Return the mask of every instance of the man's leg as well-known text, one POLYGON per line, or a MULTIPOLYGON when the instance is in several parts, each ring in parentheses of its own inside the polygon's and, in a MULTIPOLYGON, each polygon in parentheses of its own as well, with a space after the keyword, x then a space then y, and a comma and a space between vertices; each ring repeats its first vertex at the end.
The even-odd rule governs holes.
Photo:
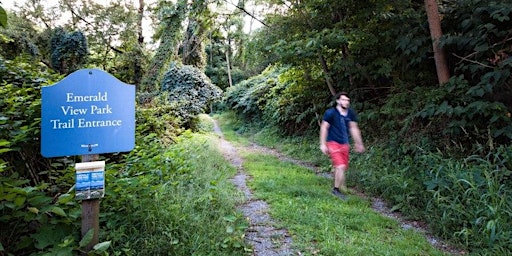
POLYGON ((346 165, 342 165, 335 167, 334 187, 339 189, 342 191, 346 191, 347 189, 345 181, 345 177, 346 165))

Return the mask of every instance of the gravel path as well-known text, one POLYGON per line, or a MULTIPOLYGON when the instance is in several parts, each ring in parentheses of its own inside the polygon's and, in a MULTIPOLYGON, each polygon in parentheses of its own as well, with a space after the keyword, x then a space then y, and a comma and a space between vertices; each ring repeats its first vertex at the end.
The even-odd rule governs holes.
POLYGON ((295 255, 291 248, 292 241, 286 230, 282 229, 277 229, 274 222, 268 213, 269 207, 267 203, 261 200, 255 200, 249 188, 247 187, 246 182, 250 177, 246 175, 242 166, 243 161, 234 147, 224 139, 221 131, 216 122, 213 130, 221 137, 220 147, 224 155, 237 169, 237 174, 233 177, 232 181, 245 195, 245 202, 239 208, 247 219, 248 219, 250 226, 246 233, 246 241, 253 247, 253 255, 258 256, 276 256, 295 255))
MULTIPOLYGON (((285 229, 276 229, 273 221, 268 212, 269 207, 265 201, 253 199, 252 193, 245 183, 251 178, 244 171, 242 166, 243 160, 239 155, 235 147, 225 140, 221 130, 214 119, 214 132, 220 137, 221 141, 219 146, 224 155, 238 171, 232 180, 239 190, 245 194, 246 201, 240 208, 244 215, 250 222, 250 227, 246 233, 246 241, 253 246, 253 255, 258 256, 270 256, 301 255, 301 252, 294 252, 291 247, 292 240, 285 229)), ((448 254, 455 255, 466 255, 465 251, 456 249, 447 243, 431 234, 427 231, 426 224, 419 221, 409 221, 402 217, 399 213, 391 211, 384 201, 379 198, 370 198, 373 210, 398 221, 403 229, 413 229, 423 234, 432 245, 448 254)), ((247 150, 274 155, 283 161, 288 161, 309 169, 321 176, 332 178, 332 174, 320 171, 317 167, 309 163, 287 157, 275 150, 253 144, 247 150)), ((357 191, 353 192, 364 198, 369 198, 364 194, 357 191)))

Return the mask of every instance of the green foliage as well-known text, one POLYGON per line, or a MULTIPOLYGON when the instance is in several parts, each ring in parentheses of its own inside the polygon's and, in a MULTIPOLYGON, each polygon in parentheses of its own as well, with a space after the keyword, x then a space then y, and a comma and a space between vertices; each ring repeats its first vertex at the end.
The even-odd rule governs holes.
POLYGON ((512 249, 508 241, 512 238, 512 232, 509 228, 512 223, 512 205, 508 202, 512 196, 512 190, 510 189, 512 173, 510 166, 510 148, 501 147, 495 152, 489 153, 487 157, 471 156, 462 161, 443 160, 441 164, 434 168, 428 170, 427 177, 425 184, 432 197, 427 208, 428 216, 434 229, 444 237, 453 237, 461 243, 476 250, 476 252, 489 250, 499 254, 506 252, 510 253, 512 249))
POLYGON ((5 10, 1 5, 0 8, 0 26, 3 27, 7 27, 7 14, 5 10))
POLYGON ((307 81, 302 73, 304 70, 296 68, 275 67, 273 66, 268 68, 261 74, 244 81, 227 90, 224 102, 227 108, 236 112, 247 119, 252 121, 261 119, 265 125, 267 124, 279 127, 283 133, 290 134, 296 133, 297 134, 308 131, 311 125, 316 125, 319 116, 323 115, 325 98, 329 98, 329 94, 321 89, 316 82, 318 78, 307 81))
POLYGON ((19 174, 21 178, 30 178, 32 186, 33 185, 43 182, 54 184, 55 178, 59 174, 49 171, 53 169, 50 162, 42 157, 39 152, 40 148, 39 136, 40 132, 40 119, 41 111, 40 92, 41 86, 54 83, 61 77, 46 70, 37 64, 20 58, 12 61, 0 59, 0 75, 3 79, 3 83, 0 87, 0 92, 3 96, 0 102, 0 140, 3 141, 1 158, 6 164, 5 169, 9 175, 15 173, 19 174))
MULTIPOLYGON (((183 129, 180 125, 182 123, 178 117, 173 114, 175 110, 174 106, 169 104, 165 94, 162 94, 158 96, 150 95, 151 102, 141 103, 137 104, 136 119, 137 120, 136 133, 141 136, 136 136, 136 144, 145 143, 143 139, 145 136, 156 137, 164 144, 169 144, 175 140, 183 131, 183 129)), ((141 97, 140 93, 137 97, 141 97)))
POLYGON ((193 118, 199 114, 204 113, 211 105, 214 102, 220 98, 222 94, 222 90, 211 83, 209 79, 198 69, 194 67, 186 65, 180 65, 173 63, 164 76, 162 82, 161 90, 165 92, 168 98, 169 103, 174 106, 174 115, 180 118, 184 123, 186 127, 190 127, 193 118))
MULTIPOLYGON (((488 100, 482 97, 484 92, 480 86, 469 86, 468 82, 461 77, 456 78, 452 78, 444 88, 433 90, 431 95, 427 97, 425 106, 415 116, 424 122, 438 122, 437 129, 444 126, 443 134, 449 138, 458 137, 457 142, 468 150, 478 145, 488 145, 491 149, 495 147, 495 144, 502 144, 512 139, 512 121, 509 110, 502 102, 488 100), (453 94, 461 96, 454 99, 453 94)), ((450 143, 445 140, 445 144, 450 143)))
POLYGON ((243 81, 227 89, 224 98, 225 107, 235 111, 249 120, 260 119, 262 118, 262 112, 269 98, 267 96, 272 87, 276 86, 280 69, 274 67, 270 67, 259 75, 243 81))
POLYGON ((0 208, 1 215, 0 222, 0 242, 3 246, 3 252, 15 255, 21 255, 36 251, 45 252, 52 254, 56 254, 65 252, 69 255, 74 249, 79 249, 75 241, 79 240, 80 220, 79 222, 80 210, 74 198, 73 194, 66 193, 53 197, 47 194, 50 184, 46 183, 42 183, 36 186, 29 186, 29 180, 20 179, 17 172, 7 176, 2 168, 0 178, 1 187, 0 192, 0 199, 1 203, 0 208))
POLYGON ((162 77, 170 63, 177 60, 178 55, 176 51, 177 47, 183 36, 182 33, 182 27, 181 25, 186 16, 187 4, 187 0, 181 0, 176 3, 165 1, 159 1, 158 11, 159 19, 162 21, 159 26, 154 37, 161 41, 159 46, 155 54, 151 60, 148 67, 147 72, 143 78, 139 87, 140 91, 148 92, 159 91, 161 87, 161 83, 162 77))
POLYGON ((135 149, 125 156, 125 163, 108 166, 107 180, 117 181, 109 184, 109 189, 103 203, 104 208, 101 221, 104 227, 102 235, 105 239, 112 241, 112 253, 121 252, 125 255, 185 255, 189 254, 200 255, 243 255, 245 245, 242 237, 247 226, 242 215, 234 211, 236 202, 240 202, 242 195, 236 193, 231 183, 226 180, 236 171, 218 153, 214 153, 217 141, 212 141, 212 137, 199 136, 188 133, 179 138, 176 144, 167 147, 160 143, 157 136, 151 135, 142 137, 135 149))
POLYGON ((54 30, 51 40, 51 64, 53 68, 62 74, 69 74, 81 68, 86 62, 88 54, 87 40, 83 33, 79 31, 71 32, 67 32, 63 29, 59 27, 54 30))
POLYGON ((70 167, 73 159, 45 159, 39 154, 40 146, 39 133, 41 109, 40 96, 41 86, 54 83, 60 79, 60 75, 54 74, 36 63, 21 57, 11 61, 0 59, 0 75, 3 79, 0 92, 3 96, 0 102, 0 212, 0 244, 3 252, 12 255, 26 255, 35 252, 54 254, 64 253, 68 255, 79 251, 79 225, 80 209, 74 198, 71 188, 74 182, 74 174, 70 167))
POLYGON ((380 195, 393 205, 393 209, 405 213, 412 218, 425 219, 436 234, 457 244, 461 244, 472 252, 487 254, 493 252, 499 254, 506 254, 512 251, 508 242, 511 236, 509 227, 512 222, 512 207, 509 203, 511 196, 510 183, 512 174, 510 167, 511 158, 510 147, 500 147, 495 151, 489 152, 486 158, 482 158, 476 155, 460 160, 447 158, 440 153, 431 153, 425 152, 412 157, 405 157, 396 154, 390 148, 376 147, 370 149, 368 153, 362 156, 354 156, 351 166, 358 171, 349 171, 349 180, 357 180, 357 185, 372 194, 380 195))
POLYGON ((27 28, 27 24, 14 15, 9 19, 9 26, 4 28, 0 27, 0 43, 1 55, 5 58, 9 60, 13 60, 23 54, 32 56, 33 58, 37 58, 41 52, 39 48, 32 38, 32 36, 37 34, 36 30, 31 28, 27 28))
POLYGON ((330 101, 330 94, 324 89, 320 78, 321 74, 320 70, 313 69, 309 71, 301 68, 290 68, 282 70, 278 76, 278 80, 266 96, 268 100, 267 104, 262 107, 264 114, 265 120, 269 120, 269 123, 281 128, 285 134, 302 134, 306 132, 315 131, 318 125, 322 115, 330 101))
POLYGON ((181 50, 181 54, 183 57, 183 64, 193 66, 201 70, 204 70, 206 65, 206 58, 204 42, 205 38, 205 30, 204 25, 194 20, 190 20, 187 28, 184 42, 182 43, 181 50))
MULTIPOLYGON (((455 75, 447 86, 447 93, 451 94, 450 100, 442 96, 439 101, 432 102, 436 107, 435 113, 454 119, 450 121, 449 130, 464 130, 469 139, 482 144, 482 137, 487 137, 488 143, 495 143, 500 144, 507 143, 512 137, 512 120, 509 115, 512 110, 512 89, 510 85, 512 78, 510 70, 510 56, 512 44, 509 40, 512 36, 512 27, 509 21, 512 17, 512 3, 472 0, 445 3, 444 8, 444 17, 445 35, 441 41, 442 46, 452 53, 449 60, 453 63, 455 75)), ((428 116, 434 108, 430 105, 422 114, 428 116)), ((446 95, 442 91, 440 95, 446 95)))

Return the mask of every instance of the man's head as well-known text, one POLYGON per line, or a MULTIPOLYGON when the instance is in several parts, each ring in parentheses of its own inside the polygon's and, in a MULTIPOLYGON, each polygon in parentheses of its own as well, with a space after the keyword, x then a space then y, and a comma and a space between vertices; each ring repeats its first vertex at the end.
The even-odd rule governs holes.
POLYGON ((341 105, 339 106, 344 109, 348 109, 350 105, 350 99, 347 92, 338 92, 335 97, 337 105, 341 105))

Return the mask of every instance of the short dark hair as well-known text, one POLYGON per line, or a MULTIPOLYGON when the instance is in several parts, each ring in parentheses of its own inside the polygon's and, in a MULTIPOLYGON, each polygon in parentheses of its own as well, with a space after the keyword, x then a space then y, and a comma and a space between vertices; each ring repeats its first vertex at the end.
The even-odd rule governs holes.
POLYGON ((350 98, 347 92, 343 91, 341 92, 340 92, 336 94, 334 99, 337 100, 342 96, 346 96, 346 97, 350 98))

